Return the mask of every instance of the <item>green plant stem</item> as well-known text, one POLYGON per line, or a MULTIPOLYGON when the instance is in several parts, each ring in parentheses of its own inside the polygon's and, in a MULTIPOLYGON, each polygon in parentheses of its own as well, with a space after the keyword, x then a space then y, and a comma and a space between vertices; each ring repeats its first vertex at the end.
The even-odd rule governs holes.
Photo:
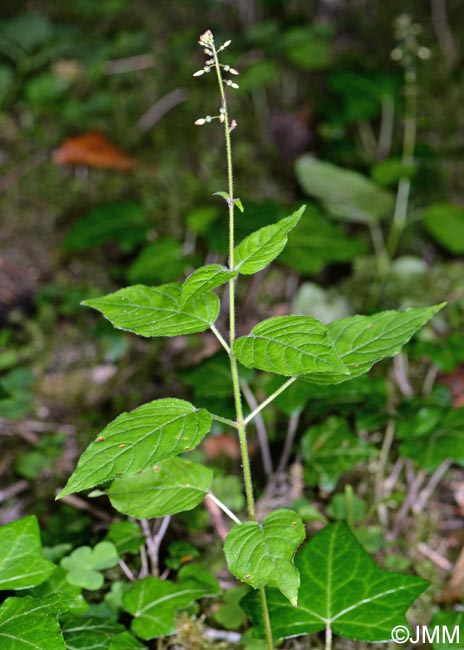
POLYGON ((297 380, 297 377, 291 377, 267 398, 257 407, 245 418, 244 423, 246 425, 255 418, 258 413, 265 408, 279 395, 284 391, 293 383, 297 380))
POLYGON ((229 356, 230 354, 230 347, 217 329, 214 325, 213 323, 210 327, 210 328, 227 353, 229 356))
MULTIPOLYGON (((246 435, 246 425, 244 421, 237 361, 233 349, 236 334, 235 313, 235 279, 230 279, 229 284, 229 355, 238 430, 247 503, 248 513, 250 521, 256 520, 251 470, 246 435)), ((213 42, 212 48, 220 93, 226 146, 228 190, 229 234, 229 268, 234 271, 234 192, 231 136, 231 125, 229 119, 227 100, 216 48, 213 42)), ((261 588, 260 593, 267 648, 273 650, 272 632, 265 590, 261 588)))
POLYGON ((406 172, 399 182, 396 198, 395 208, 392 225, 389 234, 387 242, 387 250, 390 261, 392 260, 397 248, 406 223, 411 185, 410 174, 413 164, 416 139, 417 125, 417 91, 415 70, 411 69, 406 71, 405 82, 405 109, 404 130, 403 147, 401 163, 404 170, 406 172))
POLYGON ((211 492, 206 496, 210 499, 231 519, 237 524, 239 525, 242 523, 238 517, 221 501, 212 493, 211 492))
POLYGON ((227 425, 233 428, 238 429, 238 427, 237 422, 234 421, 224 417, 211 413, 212 419, 227 425))

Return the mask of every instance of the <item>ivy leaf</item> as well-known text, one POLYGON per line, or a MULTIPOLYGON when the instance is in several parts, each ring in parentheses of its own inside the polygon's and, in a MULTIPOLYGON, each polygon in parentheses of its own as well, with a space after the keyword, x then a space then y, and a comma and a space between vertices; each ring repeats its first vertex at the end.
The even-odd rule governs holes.
POLYGON ((275 224, 263 227, 247 237, 236 247, 234 252, 235 266, 239 273, 247 275, 256 273, 264 268, 280 254, 286 245, 288 238, 288 234, 297 224, 307 206, 302 206, 289 217, 282 219, 275 224))
POLYGON ((11 597, 5 600, 0 609, 0 645, 3 650, 19 650, 25 648, 32 648, 36 650, 66 650, 57 617, 62 610, 64 601, 61 596, 51 596, 47 598, 37 599, 28 596, 20 598, 11 597))
POLYGON ((114 480, 107 492, 113 507, 124 514, 141 519, 161 517, 193 509, 201 502, 210 490, 213 474, 209 468, 182 458, 173 458, 156 465, 151 471, 125 478, 114 480))
MULTIPOLYGON (((298 606, 293 608, 277 590, 268 590, 268 603, 274 638, 285 638, 308 634, 327 629, 338 635, 357 640, 375 642, 390 641, 392 627, 405 623, 405 613, 415 599, 427 587, 428 582, 418 577, 389 572, 379 568, 343 521, 325 527, 312 538, 297 555, 295 563, 300 572, 301 582, 298 606)), ((259 601, 253 593, 241 600, 241 604, 262 635, 263 629, 259 601)))
POLYGON ((60 620, 63 636, 67 650, 109 650, 114 636, 124 631, 124 626, 110 619, 104 619, 93 616, 78 617, 71 614, 64 614, 60 620))
POLYGON ((234 576, 256 589, 265 586, 274 587, 280 590, 291 603, 296 606, 300 581, 299 574, 293 563, 293 558, 298 547, 305 538, 305 528, 299 516, 293 511, 282 509, 273 512, 263 519, 262 525, 255 522, 249 522, 234 526, 229 533, 225 541, 224 550, 229 569, 234 576))
POLYGON ((128 476, 139 473, 159 462, 196 447, 209 430, 211 425, 211 416, 205 409, 197 409, 190 403, 179 399, 167 398, 154 401, 122 414, 109 424, 81 456, 77 467, 65 487, 59 494, 57 498, 94 487, 120 475, 128 476))
POLYGON ((146 646, 140 643, 133 635, 126 631, 113 637, 110 643, 109 650, 146 650, 146 646))
POLYGON ((0 528, 0 590, 24 589, 36 586, 46 581, 55 570, 56 566, 43 557, 42 552, 39 527, 35 516, 29 516, 5 525, 0 528))
POLYGON ((348 221, 367 223, 375 222, 391 213, 394 205, 393 195, 358 172, 346 169, 321 161, 310 155, 305 155, 298 159, 295 166, 297 178, 306 193, 321 200, 326 210, 336 217, 348 221))
POLYGON ((182 305, 197 299, 202 295, 224 284, 233 278, 237 276, 237 271, 232 271, 223 265, 217 264, 213 264, 201 267, 193 272, 184 282, 182 287, 181 300, 182 305))
POLYGON ((303 316, 292 316, 275 317, 265 320, 254 327, 248 335, 237 339, 234 345, 234 351, 239 361, 247 367, 260 369, 269 372, 286 376, 299 376, 311 373, 324 373, 348 375, 348 371, 340 360, 325 326, 314 318, 303 316))
POLYGON ((336 372, 317 376, 313 375, 304 378, 311 382, 321 384, 336 384, 359 376, 369 371, 373 365, 382 359, 396 355, 418 330, 430 320, 447 303, 443 303, 430 307, 409 309, 402 312, 392 310, 381 312, 372 316, 356 316, 334 321, 328 324, 328 331, 338 356, 349 371, 349 375, 336 372))
POLYGON ((60 564, 62 568, 67 571, 67 581, 72 585, 78 586, 88 590, 96 591, 102 587, 104 582, 104 578, 100 571, 117 566, 119 559, 116 547, 110 542, 104 541, 99 543, 92 549, 88 546, 83 546, 76 549, 68 556, 62 559, 60 564))
POLYGON ((370 445, 352 433, 346 420, 336 417, 329 417, 328 419, 309 428, 304 434, 301 441, 302 454, 305 461, 304 468, 304 476, 308 485, 319 485, 327 489, 333 488, 339 477, 342 473, 364 460, 368 459, 376 450, 370 445))
POLYGON ((220 594, 220 589, 215 578, 202 567, 197 565, 187 565, 180 570, 177 583, 153 577, 148 577, 136 582, 123 597, 123 608, 134 617, 131 628, 134 633, 143 640, 147 640, 172 634, 175 632, 175 615, 177 610, 188 606, 194 601, 207 596, 214 596, 220 594))
POLYGON ((118 329, 126 330, 145 337, 168 336, 176 336, 206 331, 219 315, 220 305, 218 297, 212 292, 203 294, 196 300, 189 301, 188 307, 181 302, 182 283, 172 283, 155 287, 150 287, 142 285, 135 285, 118 291, 100 298, 84 301, 82 304, 98 310, 118 329))

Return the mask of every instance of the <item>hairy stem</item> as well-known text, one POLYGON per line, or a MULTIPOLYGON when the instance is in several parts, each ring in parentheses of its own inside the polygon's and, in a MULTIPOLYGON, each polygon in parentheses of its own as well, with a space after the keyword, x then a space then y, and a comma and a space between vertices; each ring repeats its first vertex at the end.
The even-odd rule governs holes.
MULTIPOLYGON (((246 425, 244 421, 237 360, 234 353, 233 348, 236 335, 235 310, 235 279, 230 279, 229 287, 229 355, 239 439, 249 519, 254 522, 256 518, 251 470, 246 435, 246 425)), ((226 96, 217 51, 213 42, 212 49, 221 99, 221 106, 223 118, 226 148, 228 188, 229 237, 229 268, 234 271, 234 188, 231 138, 231 127, 226 96)), ((272 632, 265 590, 261 587, 260 594, 267 648, 273 650, 272 632)))
POLYGON ((254 419, 259 412, 265 408, 279 395, 287 388, 293 383, 297 380, 297 377, 291 377, 267 398, 258 406, 245 418, 244 423, 245 425, 254 419))

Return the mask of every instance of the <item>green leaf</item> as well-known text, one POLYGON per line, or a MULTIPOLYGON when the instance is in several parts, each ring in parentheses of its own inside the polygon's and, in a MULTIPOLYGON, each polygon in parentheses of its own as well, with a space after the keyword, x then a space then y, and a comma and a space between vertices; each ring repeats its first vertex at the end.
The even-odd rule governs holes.
POLYGON ((234 252, 235 268, 239 273, 248 275, 253 274, 263 269, 281 253, 287 242, 289 232, 296 226, 302 215, 306 206, 301 206, 296 212, 274 224, 262 228, 253 233, 246 238, 236 247, 234 252))
POLYGON ((432 641, 433 650, 462 650, 464 646, 464 611, 449 611, 441 610, 435 614, 429 624, 428 629, 433 633, 434 629, 439 628, 439 636, 432 641))
POLYGON ((196 300, 201 296, 224 284, 237 276, 237 272, 229 269, 219 264, 213 264, 201 267, 193 272, 184 282, 182 287, 181 300, 182 306, 188 302, 196 300))
POLYGON ((234 351, 239 361, 247 367, 254 368, 286 376, 298 376, 313 373, 326 373, 348 375, 348 371, 338 357, 326 327, 314 318, 303 316, 281 316, 268 319, 255 326, 248 335, 235 340, 234 351))
POLYGON ((336 384, 359 376, 369 371, 373 365, 382 359, 396 355, 418 330, 426 324, 447 303, 443 303, 431 307, 409 309, 403 312, 395 311, 386 311, 370 316, 356 316, 334 321, 327 326, 334 347, 339 357, 349 372, 349 376, 338 372, 321 375, 313 375, 305 377, 308 381, 321 384, 336 384))
POLYGON ((404 456, 411 458, 421 467, 427 471, 432 472, 437 469, 440 464, 446 460, 450 460, 464 467, 464 408, 447 410, 441 409, 433 410, 430 417, 426 417, 430 409, 426 407, 421 407, 412 418, 399 422, 398 435, 402 440, 400 447, 400 453, 404 456))
POLYGON ((370 180, 357 172, 340 168, 334 165, 319 160, 310 155, 304 155, 296 161, 296 175, 305 192, 321 201, 327 211, 335 217, 345 220, 366 223, 375 222, 392 213, 394 202, 393 195, 370 180))
POLYGON ((58 622, 57 617, 62 608, 63 599, 59 596, 53 596, 39 600, 28 596, 20 598, 7 598, 0 608, 0 647, 4 650, 21 650, 31 648, 35 650, 65 650, 65 647, 58 622))
POLYGON ((424 223, 427 230, 432 237, 440 244, 449 251, 455 254, 460 254, 464 253, 464 207, 446 203, 432 204, 426 210, 424 223))
POLYGON ((305 528, 299 516, 294 511, 281 509, 273 512, 264 518, 262 525, 255 522, 249 522, 234 526, 229 533, 225 541, 224 550, 229 569, 235 577, 256 589, 265 586, 274 587, 280 590, 291 603, 296 606, 300 581, 299 574, 293 563, 293 558, 298 547, 305 538, 305 528))
POLYGON ((98 310, 118 329, 127 330, 145 337, 164 336, 176 336, 206 331, 219 315, 220 305, 218 297, 212 292, 203 294, 198 300, 188 302, 188 306, 182 304, 181 299, 182 287, 181 283, 173 283, 155 287, 137 285, 126 288, 100 298, 84 301, 82 304, 98 310))
POLYGON ((146 650, 146 646, 140 643, 133 635, 126 631, 113 637, 110 642, 109 650, 146 650))
POLYGON ((312 204, 307 206, 303 217, 293 231, 289 234, 287 247, 282 251, 280 262, 289 266, 302 274, 318 274, 328 263, 336 263, 349 262, 358 256, 367 253, 367 245, 361 240, 345 233, 341 225, 333 222, 327 216, 322 214, 316 205, 312 204))
POLYGON ((65 249, 70 252, 80 252, 101 245, 109 241, 115 241, 127 248, 128 243, 130 248, 143 240, 149 224, 143 209, 139 204, 132 201, 103 204, 94 209, 86 216, 78 220, 67 236, 64 243, 65 249))
POLYGON ((305 461, 304 466, 304 474, 307 484, 313 486, 321 485, 326 489, 333 489, 338 479, 342 473, 372 456, 375 451, 373 447, 352 433, 348 424, 345 420, 334 416, 309 428, 302 437, 301 444, 302 454, 305 461))
POLYGON ((166 237, 157 240, 144 247, 129 268, 126 275, 128 281, 132 283, 153 284, 164 282, 170 282, 176 279, 184 273, 188 265, 188 261, 184 255, 182 245, 179 241, 173 238, 166 237))
POLYGON ((113 543, 116 547, 120 556, 127 553, 138 554, 141 546, 144 544, 145 539, 141 532, 139 525, 135 522, 131 521, 121 521, 112 523, 105 539, 113 543))
POLYGON ((67 581, 72 585, 78 586, 88 590, 98 590, 103 586, 104 578, 100 571, 117 566, 119 559, 116 547, 111 542, 103 541, 98 544, 92 549, 88 546, 83 546, 76 549, 68 556, 62 559, 60 563, 61 567, 67 571, 67 581))
POLYGON ((43 557, 42 552, 39 527, 35 516, 29 516, 5 525, 0 528, 0 590, 26 589, 41 584, 48 579, 57 567, 43 557))
POLYGON ((130 476, 152 467, 156 463, 195 448, 210 429, 212 418, 205 409, 197 409, 187 401, 171 398, 167 398, 154 401, 122 414, 109 424, 81 456, 77 467, 65 487, 59 494, 57 498, 94 487, 118 476, 130 476))
POLYGON ((144 640, 170 635, 175 632, 175 615, 177 610, 187 607, 194 601, 207 596, 214 596, 221 592, 214 577, 199 565, 189 565, 182 568, 178 575, 177 583, 153 577, 144 578, 133 585, 123 598, 124 609, 134 617, 131 628, 136 635, 144 640))
MULTIPOLYGON (((318 533, 305 545, 297 556, 295 563, 300 572, 301 582, 298 607, 292 607, 277 590, 268 590, 268 603, 274 638, 285 638, 313 633, 329 628, 335 634, 353 639, 373 642, 390 641, 392 628, 405 622, 405 613, 415 599, 429 584, 421 578, 381 570, 360 544, 347 525, 342 521, 328 526, 318 533)), ((262 623, 258 599, 252 593, 240 602, 245 611, 262 633, 262 623)))
POLYGON ((111 646, 112 638, 120 633, 124 632, 124 626, 114 621, 93 616, 78 617, 71 614, 65 614, 60 619, 63 635, 67 650, 109 650, 111 646))
POLYGON ((68 599, 68 603, 67 610, 77 614, 84 613, 88 608, 88 604, 81 594, 82 589, 78 586, 72 585, 67 581, 67 572, 60 567, 56 567, 54 572, 47 581, 36 587, 30 590, 28 594, 38 599, 44 598, 56 594, 65 595, 68 599))
POLYGON ((114 508, 123 513, 140 519, 162 517, 166 515, 190 510, 197 506, 209 492, 213 477, 212 470, 201 465, 181 458, 172 458, 154 466, 151 471, 130 477, 114 480, 107 493, 114 508))

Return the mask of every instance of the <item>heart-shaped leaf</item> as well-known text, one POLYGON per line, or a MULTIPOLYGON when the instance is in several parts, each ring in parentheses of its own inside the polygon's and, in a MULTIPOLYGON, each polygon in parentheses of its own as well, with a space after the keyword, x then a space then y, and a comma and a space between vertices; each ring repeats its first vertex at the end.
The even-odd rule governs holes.
POLYGON ((111 619, 105 619, 93 616, 80 617, 67 613, 61 617, 60 621, 67 650, 110 650, 112 638, 124 631, 124 626, 111 619))
POLYGON ((172 283, 156 287, 150 287, 142 285, 135 285, 118 291, 100 298, 85 301, 81 304, 97 309, 117 328, 129 331, 147 337, 184 335, 207 330, 217 319, 220 307, 219 298, 212 292, 203 294, 196 300, 189 301, 188 304, 182 304, 182 283, 172 283))
POLYGON ((257 589, 266 586, 274 587, 280 590, 291 603, 296 606, 300 579, 299 574, 293 563, 293 558, 298 547, 305 538, 305 529, 300 517, 293 511, 281 509, 273 512, 265 518, 261 524, 254 522, 249 522, 234 526, 229 533, 226 539, 224 549, 229 569, 235 577, 257 589))
MULTIPOLYGON (((284 638, 314 633, 325 629, 336 634, 353 639, 373 642, 390 641, 392 628, 405 622, 405 613, 415 599, 429 584, 421 578, 381 570, 360 544, 344 521, 328 526, 311 538, 298 554, 295 563, 300 572, 301 580, 298 606, 293 608, 277 590, 268 590, 268 603, 274 638, 284 638)), ((259 599, 250 593, 240 602, 246 613, 263 634, 263 629, 259 599)))
POLYGON ((191 275, 187 277, 182 286, 181 301, 183 305, 188 302, 196 300, 202 295, 211 291, 227 282, 231 279, 237 276, 237 271, 233 271, 222 265, 218 264, 213 264, 201 267, 194 271, 191 275))
POLYGON ((103 541, 98 544, 92 549, 88 546, 83 546, 76 549, 68 556, 61 560, 61 567, 67 571, 67 580, 70 584, 84 588, 88 590, 98 590, 103 586, 104 578, 100 571, 117 566, 119 559, 116 547, 110 542, 103 541))
POLYGON ((376 221, 392 213, 394 203, 393 195, 358 172, 341 168, 326 162, 321 161, 310 155, 305 155, 297 160, 295 167, 298 180, 306 193, 321 200, 326 210, 336 217, 344 220, 368 223, 376 221))
POLYGON ((279 255, 284 248, 287 242, 289 232, 296 226, 302 215, 306 206, 301 206, 296 212, 272 225, 266 226, 258 230, 247 237, 235 248, 234 255, 235 268, 239 273, 247 275, 256 273, 264 268, 279 255))
POLYGON ((166 515, 190 510, 198 505, 204 498, 209 491, 213 478, 213 472, 208 468, 182 458, 173 458, 156 465, 151 471, 125 478, 114 480, 107 492, 113 507, 123 513, 140 519, 162 517, 166 515))
POLYGON ((205 409, 197 409, 187 401, 171 398, 167 398, 154 401, 122 414, 109 424, 81 456, 77 468, 57 498, 76 492, 94 487, 120 475, 127 476, 137 474, 161 461, 195 448, 210 429, 212 419, 210 415, 205 409))
POLYGON ((247 367, 287 376, 299 376, 311 373, 336 373, 348 375, 348 371, 340 360, 336 352, 332 341, 325 326, 315 319, 307 316, 281 316, 268 319, 255 326, 248 335, 237 339, 234 345, 234 351, 239 361, 247 367))
POLYGON ((38 599, 27 596, 20 598, 13 597, 6 599, 0 608, 0 647, 4 650, 20 650, 28 648, 35 650, 66 650, 57 617, 63 609, 63 599, 59 594, 46 598, 38 599))
POLYGON ((220 594, 220 589, 215 578, 202 567, 197 565, 187 565, 180 570, 177 583, 153 577, 147 577, 135 583, 123 597, 123 608, 134 617, 131 628, 134 633, 143 640, 147 640, 172 634, 176 631, 174 622, 176 611, 189 605, 195 600, 208 596, 214 596, 220 594))
POLYGON ((320 384, 336 384, 359 376, 369 371, 373 365, 382 359, 396 355, 418 330, 428 322, 447 303, 443 303, 430 307, 408 309, 403 312, 395 311, 386 311, 370 316, 355 316, 331 322, 327 327, 335 349, 339 357, 348 370, 348 375, 337 372, 333 373, 329 372, 322 375, 313 375, 305 377, 308 381, 320 384))
POLYGON ((0 590, 23 589, 33 587, 42 583, 53 573, 56 566, 43 557, 42 552, 39 527, 35 516, 29 516, 5 525, 0 528, 0 590))

